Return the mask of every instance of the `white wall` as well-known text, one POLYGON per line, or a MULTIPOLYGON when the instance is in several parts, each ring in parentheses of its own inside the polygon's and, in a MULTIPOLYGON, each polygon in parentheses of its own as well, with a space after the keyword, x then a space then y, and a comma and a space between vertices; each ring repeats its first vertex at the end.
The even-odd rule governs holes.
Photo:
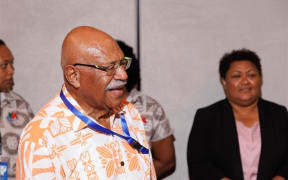
POLYGON ((73 28, 80 25, 87 25, 96 27, 110 34, 115 38, 123 39, 128 44, 136 47, 136 8, 136 1, 128 0, 111 0, 107 1, 93 0, 68 0, 64 1, 56 0, 24 0, 18 1, 4 0, 0 0, 0 36, 7 44, 14 54, 16 71, 15 78, 16 85, 14 90, 22 94, 31 104, 34 111, 36 112, 53 97, 60 90, 63 80, 60 65, 60 55, 62 42, 66 34, 73 28))
MULTIPOLYGON (((232 1, 228 0, 180 0, 142 0, 141 5, 141 43, 142 86, 143 91, 155 98, 163 105, 175 130, 177 159, 177 171, 167 179, 187 179, 186 150, 187 140, 193 120, 196 109, 210 104, 224 97, 218 78, 218 62, 223 53, 233 49, 245 47, 256 51, 262 59, 264 79, 263 92, 263 97, 288 106, 288 85, 287 80, 288 74, 286 70, 288 66, 288 0, 253 0, 232 1)), ((0 0, 0 38, 4 39, 14 53, 16 70, 15 79, 16 85, 14 90, 25 97, 31 104, 35 112, 59 91, 63 80, 60 65, 60 51, 63 38, 73 27, 80 25, 89 25, 97 27, 109 33, 116 38, 121 39, 136 48, 136 35, 135 0, 68 0, 64 1, 54 0, 24 0, 18 1, 0 0)))
POLYGON ((288 65, 288 0, 256 0, 252 1, 248 0, 237 1, 225 0, 215 0, 211 1, 205 0, 144 0, 142 4, 142 66, 143 90, 161 102, 165 109, 175 130, 177 159, 177 172, 168 179, 187 179, 186 150, 187 142, 196 109, 210 104, 223 98, 224 94, 219 82, 218 63, 224 52, 244 47, 255 50, 262 59, 264 79, 263 92, 263 97, 282 104, 288 105, 288 75, 287 71, 288 65))

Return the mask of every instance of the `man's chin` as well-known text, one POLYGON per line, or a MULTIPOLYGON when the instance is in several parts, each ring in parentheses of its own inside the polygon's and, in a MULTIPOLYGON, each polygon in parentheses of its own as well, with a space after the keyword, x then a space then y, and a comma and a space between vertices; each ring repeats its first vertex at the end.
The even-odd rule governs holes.
POLYGON ((120 112, 121 108, 121 103, 122 102, 118 103, 112 107, 113 112, 120 112))
POLYGON ((121 101, 117 100, 117 102, 114 102, 109 105, 109 109, 114 113, 117 113, 121 111, 121 106, 122 98, 121 101))
POLYGON ((13 90, 13 86, 9 87, 0 89, 1 92, 3 92, 7 93, 13 90))

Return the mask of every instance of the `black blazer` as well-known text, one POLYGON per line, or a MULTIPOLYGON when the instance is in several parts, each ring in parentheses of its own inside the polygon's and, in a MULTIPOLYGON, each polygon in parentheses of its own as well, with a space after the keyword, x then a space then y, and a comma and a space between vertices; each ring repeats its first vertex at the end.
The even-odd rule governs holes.
MULTIPOLYGON (((224 177, 228 177, 234 180, 243 180, 243 172, 241 162, 240 152, 235 120, 233 115, 232 108, 227 99, 224 99, 205 108, 197 110, 191 132, 189 137, 187 155, 189 174, 190 178, 194 180, 219 180, 224 177)), ((287 109, 283 106, 261 99, 260 99, 258 103, 261 138, 261 151, 259 163, 257 180, 271 180, 274 176, 279 175, 287 179, 288 180, 288 116, 287 109)))

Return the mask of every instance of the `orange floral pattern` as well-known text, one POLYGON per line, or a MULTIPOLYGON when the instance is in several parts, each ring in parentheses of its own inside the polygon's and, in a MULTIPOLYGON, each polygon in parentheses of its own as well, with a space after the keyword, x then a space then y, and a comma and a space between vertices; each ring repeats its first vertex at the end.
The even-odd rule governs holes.
MULTIPOLYGON (((142 154, 133 148, 124 140, 116 136, 108 135, 101 133, 90 128, 68 110, 58 95, 45 105, 41 110, 29 124, 25 128, 20 140, 17 161, 17 179, 51 179, 55 180, 62 179, 80 180, 85 179, 91 180, 110 179, 156 179, 156 175, 154 169, 151 154, 142 154)), ((122 106, 131 136, 145 146, 148 147, 143 124, 137 110, 129 102, 124 101, 122 106)), ((113 131, 125 135, 122 130, 121 121, 119 117, 114 116, 110 118, 113 131)), ((80 112, 85 113, 67 91, 64 85, 63 91, 67 98, 80 112)))
POLYGON ((119 146, 118 142, 113 142, 109 144, 104 144, 104 146, 97 147, 96 150, 98 151, 102 165, 103 168, 106 169, 106 176, 109 177, 113 176, 114 175, 121 174, 125 173, 125 169, 121 166, 121 162, 123 158, 120 152, 119 146))

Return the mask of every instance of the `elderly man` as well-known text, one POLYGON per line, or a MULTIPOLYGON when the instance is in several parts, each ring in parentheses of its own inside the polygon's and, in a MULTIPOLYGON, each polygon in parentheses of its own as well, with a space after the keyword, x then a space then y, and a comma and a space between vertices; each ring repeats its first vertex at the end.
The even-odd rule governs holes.
POLYGON ((125 57, 116 42, 107 34, 94 28, 81 26, 74 29, 67 35, 63 42, 62 51, 61 64, 63 71, 65 82, 60 93, 46 105, 42 109, 36 116, 26 127, 24 132, 21 137, 18 154, 19 169, 17 171, 17 179, 24 179, 120 179, 156 179, 155 173, 150 151, 146 148, 148 144, 146 140, 144 128, 140 116, 134 106, 123 100, 125 85, 127 77, 126 70, 130 64, 130 59, 125 57))
POLYGON ((14 58, 11 52, 2 39, 0 41, 0 91, 1 107, 0 116, 1 114, 0 123, 0 131, 1 135, 0 140, 0 157, 1 161, 0 168, 1 172, 0 175, 0 179, 4 179, 8 177, 11 179, 15 179, 16 169, 16 165, 17 149, 21 132, 25 126, 33 116, 33 113, 28 103, 19 95, 12 91, 14 83, 13 78, 14 73, 14 69, 13 64, 14 58), (3 170, 7 169, 8 165, 8 172, 3 170))

